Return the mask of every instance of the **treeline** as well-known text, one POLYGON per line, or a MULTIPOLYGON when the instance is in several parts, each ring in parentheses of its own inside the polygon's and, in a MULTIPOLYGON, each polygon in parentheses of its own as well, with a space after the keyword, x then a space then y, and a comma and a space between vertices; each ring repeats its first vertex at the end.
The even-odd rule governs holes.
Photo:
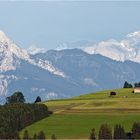
MULTIPOLYGON (((140 139, 140 123, 138 122, 134 122, 133 124, 130 132, 127 132, 122 125, 118 124, 114 126, 114 129, 113 129, 107 124, 103 124, 101 125, 98 133, 96 133, 94 127, 91 131, 90 135, 89 140, 94 140, 98 139, 100 140, 104 139, 111 140, 116 140, 133 139, 140 139)), ((44 140, 47 139, 47 138, 44 132, 42 131, 39 132, 34 134, 32 137, 30 136, 28 130, 25 130, 23 134, 22 140, 23 139, 40 139, 44 140)), ((56 140, 57 138, 58 137, 54 134, 52 134, 51 139, 52 140, 56 140)))
POLYGON ((91 140, 102 139, 140 139, 140 124, 139 122, 135 122, 132 127, 132 128, 130 132, 126 132, 123 126, 119 124, 114 126, 114 127, 113 131, 112 128, 107 124, 100 125, 102 126, 100 127, 98 135, 96 135, 95 130, 96 129, 92 129, 89 139, 91 140))
POLYGON ((46 105, 42 104, 34 104, 16 103, 9 103, 11 104, 6 104, 2 106, 0 106, 0 139, 18 139, 19 137, 18 132, 25 127, 48 116, 53 112, 48 111, 48 109, 46 105))
POLYGON ((140 82, 136 83, 134 83, 134 85, 126 81, 125 82, 123 86, 123 88, 127 88, 140 87, 140 82))
MULTIPOLYGON (((30 136, 28 130, 25 130, 23 136, 22 140, 23 139, 27 139, 25 140, 31 139, 36 140, 34 139, 41 140, 46 140, 47 139, 45 133, 42 131, 39 132, 34 134, 33 137, 30 136)), ((56 140, 57 139, 54 133, 53 135, 52 133, 51 140, 56 140)))

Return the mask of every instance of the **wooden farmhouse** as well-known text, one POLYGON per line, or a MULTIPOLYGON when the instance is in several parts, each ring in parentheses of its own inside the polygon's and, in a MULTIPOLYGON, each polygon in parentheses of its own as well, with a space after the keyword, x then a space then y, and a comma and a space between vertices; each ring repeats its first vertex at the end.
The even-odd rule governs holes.
POLYGON ((134 89, 134 93, 140 93, 140 87, 135 87, 134 89))

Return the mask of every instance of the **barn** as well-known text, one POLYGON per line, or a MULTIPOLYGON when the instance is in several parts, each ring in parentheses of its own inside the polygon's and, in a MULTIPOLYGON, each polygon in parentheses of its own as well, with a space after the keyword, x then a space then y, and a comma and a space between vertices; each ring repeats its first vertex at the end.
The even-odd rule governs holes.
POLYGON ((134 89, 134 93, 140 93, 140 87, 135 87, 134 89))

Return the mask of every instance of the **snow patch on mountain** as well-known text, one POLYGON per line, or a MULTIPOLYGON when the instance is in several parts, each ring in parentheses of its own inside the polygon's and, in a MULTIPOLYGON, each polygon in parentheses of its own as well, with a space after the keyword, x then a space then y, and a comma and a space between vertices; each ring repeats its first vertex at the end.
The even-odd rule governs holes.
POLYGON ((94 43, 86 40, 78 40, 80 41, 68 42, 59 44, 58 46, 55 50, 61 51, 59 50, 73 49, 78 48, 79 49, 83 49, 88 46, 94 43))
POLYGON ((7 80, 6 80, 4 75, 0 75, 0 96, 5 96, 7 94, 7 90, 8 84, 7 80))
POLYGON ((88 77, 84 79, 84 83, 88 85, 95 86, 97 86, 97 84, 92 78, 88 78, 88 77))
POLYGON ((13 75, 8 75, 0 74, 0 96, 6 96, 8 91, 7 91, 9 83, 13 80, 15 80, 15 81, 19 79, 17 76, 13 75))
POLYGON ((46 99, 50 100, 48 99, 54 99, 58 98, 58 94, 54 92, 50 92, 46 94, 46 99))
POLYGON ((40 59, 37 64, 39 66, 42 68, 47 70, 56 75, 58 75, 64 78, 67 76, 61 71, 55 68, 49 61, 45 60, 45 61, 40 59))
POLYGON ((47 91, 45 90, 47 89, 43 88, 32 87, 31 90, 31 92, 36 92, 36 91, 40 93, 47 91))
POLYGON ((48 49, 36 47, 35 45, 31 45, 30 47, 26 49, 29 54, 34 55, 40 53, 45 53, 47 50, 48 49))
POLYGON ((54 74, 62 77, 64 78, 67 76, 64 74, 65 73, 60 70, 54 67, 51 63, 52 62, 50 62, 46 60, 39 59, 33 60, 35 59, 29 59, 28 61, 32 64, 41 68, 49 71, 50 72, 54 74))

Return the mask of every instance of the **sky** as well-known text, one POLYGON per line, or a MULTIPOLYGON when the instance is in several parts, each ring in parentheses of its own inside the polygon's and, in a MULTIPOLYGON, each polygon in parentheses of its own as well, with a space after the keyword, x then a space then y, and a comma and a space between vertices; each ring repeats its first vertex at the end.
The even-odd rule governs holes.
POLYGON ((34 45, 38 47, 42 47, 48 49, 53 49, 57 48, 60 44, 80 41, 85 40, 92 42, 98 42, 103 40, 114 39, 118 40, 123 38, 129 33, 140 30, 140 1, 95 1, 40 1, 42 2, 36 1, 18 1, 12 0, 4 2, 0 1, 0 30, 4 31, 8 37, 9 37, 19 46, 23 48, 27 48, 30 46, 34 45))

